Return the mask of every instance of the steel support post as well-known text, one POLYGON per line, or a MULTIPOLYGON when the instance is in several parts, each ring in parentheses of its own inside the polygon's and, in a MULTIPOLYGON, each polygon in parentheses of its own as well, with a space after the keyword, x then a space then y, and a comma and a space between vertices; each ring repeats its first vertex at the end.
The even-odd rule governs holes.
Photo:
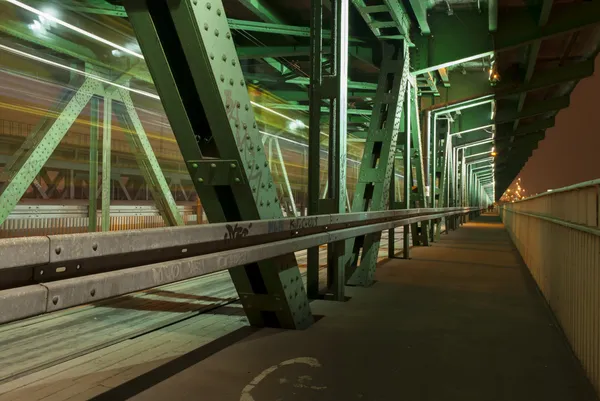
MULTIPOLYGON (((426 176, 422 154, 423 150, 421 136, 420 126, 419 122, 418 97, 416 82, 412 82, 410 93, 408 100, 409 104, 409 111, 412 123, 410 129, 414 151, 413 156, 415 161, 417 184, 416 207, 426 207, 426 176)), ((429 221, 423 222, 413 224, 412 229, 413 246, 429 246, 429 221)))
POLYGON ((157 209, 165 222, 169 226, 180 226, 184 225, 183 219, 178 209, 174 198, 149 141, 144 128, 128 91, 124 89, 118 89, 111 95, 113 100, 115 108, 115 113, 120 123, 128 132, 126 136, 139 168, 148 184, 157 209))
MULTIPOLYGON (((347 195, 346 190, 347 124, 348 45, 348 21, 349 5, 348 0, 333 0, 331 10, 333 18, 332 25, 332 74, 325 77, 325 82, 329 81, 327 86, 333 89, 329 95, 330 103, 329 161, 328 172, 330 208, 330 213, 342 213, 346 212, 347 195)), ((345 287, 346 281, 344 249, 345 241, 328 244, 328 272, 327 276, 328 284, 328 297, 338 301, 345 301, 345 287)))
POLYGON ((112 98, 108 95, 104 97, 103 121, 102 154, 102 191, 101 214, 101 228, 103 232, 110 231, 110 212, 111 190, 112 177, 111 176, 111 158, 112 104, 112 98))
MULTIPOLYGON (((391 162, 392 166, 389 189, 388 206, 389 210, 394 209, 396 193, 395 195, 395 185, 396 181, 395 174, 395 158, 391 162)), ((395 228, 393 228, 388 230, 388 258, 393 259, 395 256, 395 228)), ((399 106, 402 107, 403 105, 399 106)))
MULTIPOLYGON (((383 210, 388 203, 392 175, 402 111, 409 77, 409 55, 407 45, 403 42, 401 46, 395 47, 385 47, 384 52, 384 58, 381 66, 372 115, 366 141, 357 184, 352 205, 352 212, 362 212, 383 210)), ((347 242, 346 247, 349 284, 366 286, 373 284, 381 237, 381 231, 356 238, 347 242)))
MULTIPOLYGON (((403 104, 404 124, 401 128, 404 131, 401 133, 404 174, 403 189, 402 187, 403 197, 403 201, 402 205, 404 209, 411 209, 412 187, 413 180, 412 173, 412 165, 411 160, 412 156, 411 125, 410 101, 412 89, 410 85, 407 85, 405 95, 405 100, 403 104)), ((403 225, 403 259, 410 259, 410 225, 403 225)))
MULTIPOLYGON (((436 198, 437 192, 437 167, 438 159, 437 150, 438 148, 437 125, 434 120, 432 123, 431 113, 427 111, 426 116, 427 125, 428 127, 429 139, 431 146, 429 157, 430 173, 430 207, 435 208, 437 203, 436 198)), ((436 239, 437 228, 439 224, 436 220, 431 222, 430 233, 430 237, 431 241, 435 241, 436 239)))
MULTIPOLYGON (((222 1, 198 2, 194 0, 126 0, 124 4, 187 166, 210 222, 237 222, 225 240, 245 235, 252 228, 251 224, 239 223, 243 220, 282 218, 282 212, 263 147, 262 142, 223 6, 222 1)), ((269 260, 256 263, 245 263, 244 256, 235 261, 236 267, 229 270, 247 316, 251 325, 290 328, 305 328, 312 324, 313 319, 301 276, 293 252, 269 260)))
MULTIPOLYGON (((322 95, 321 87, 323 83, 323 0, 311 0, 310 41, 310 57, 311 63, 309 93, 309 127, 308 174, 308 204, 307 211, 308 215, 319 215, 320 191, 320 142, 321 130, 320 126, 322 95)), ((319 270, 320 266, 319 255, 319 247, 307 249, 307 289, 308 297, 314 299, 319 296, 319 270)))
POLYGON ((88 228, 89 232, 97 232, 97 201, 98 179, 98 148, 100 117, 100 99, 98 96, 94 96, 90 101, 90 148, 88 190, 89 206, 88 215, 89 219, 88 228))
MULTIPOLYGON (((312 0, 311 5, 311 57, 309 143, 309 214, 344 213, 347 207, 346 180, 347 103, 348 61, 348 0, 335 0, 331 1, 332 27, 331 40, 332 56, 332 71, 325 75, 323 71, 323 0, 312 0), (318 199, 320 167, 320 113, 322 102, 328 98, 330 106, 328 167, 326 199, 318 199)), ((327 298, 340 301, 345 300, 345 283, 344 242, 328 244, 327 251, 327 298)), ((308 249, 308 284, 310 297, 318 297, 318 249, 308 249)))
POLYGON ((0 189, 0 225, 4 222, 32 183, 81 112, 89 102, 96 90, 102 90, 100 83, 87 77, 76 92, 72 93, 65 99, 66 104, 55 121, 45 121, 38 125, 39 130, 35 130, 35 135, 28 143, 26 148, 20 148, 18 156, 11 165, 5 168, 6 175, 4 184, 0 189))

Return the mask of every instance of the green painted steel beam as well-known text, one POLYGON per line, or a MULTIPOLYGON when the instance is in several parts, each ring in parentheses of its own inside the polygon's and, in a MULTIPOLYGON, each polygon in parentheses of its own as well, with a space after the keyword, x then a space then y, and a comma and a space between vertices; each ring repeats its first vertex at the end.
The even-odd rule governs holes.
POLYGON ((432 14, 429 19, 433 37, 422 36, 415 39, 415 44, 419 52, 413 74, 418 75, 428 71, 432 71, 491 55, 495 52, 500 52, 531 43, 585 28, 600 23, 600 3, 596 1, 590 1, 571 5, 565 8, 557 18, 544 26, 539 26, 537 21, 533 21, 526 10, 521 11, 515 10, 507 21, 499 26, 497 32, 493 35, 489 34, 489 21, 486 15, 475 12, 454 12, 458 17, 451 18, 443 13, 432 14))
MULTIPOLYGON (((280 24, 232 19, 228 19, 230 29, 251 32, 258 32, 277 35, 282 35, 302 37, 310 37, 310 29, 309 27, 280 24)), ((331 30, 323 30, 323 36, 326 40, 331 38, 331 30)), ((364 42, 364 40, 360 38, 349 36, 348 39, 351 42, 364 42)))
MULTIPOLYGON (((235 22, 227 22, 222 0, 211 0, 210 7, 192 0, 156 0, 145 2, 125 0, 125 6, 182 154, 207 216, 210 222, 236 222, 238 229, 250 229, 243 220, 282 218, 283 213, 263 147, 262 139, 240 65, 230 31, 235 22), (203 29, 205 22, 211 29, 203 29)), ((250 324, 257 326, 273 326, 292 329, 306 328, 312 324, 313 318, 295 256, 290 254, 257 263, 247 264, 243 258, 236 262, 240 266, 229 270, 250 324)), ((260 29, 266 28, 266 24, 249 23, 260 29)), ((238 235, 233 230, 230 239, 238 235)))
MULTIPOLYGON (((392 173, 398 139, 398 128, 400 124, 407 91, 410 61, 408 55, 408 49, 404 45, 404 51, 399 50, 396 56, 392 48, 386 48, 386 55, 381 67, 377 86, 378 90, 376 95, 371 117, 371 122, 367 136, 352 205, 352 212, 360 212, 384 210, 387 206, 390 193, 390 186, 393 179, 392 173)), ((381 232, 371 234, 346 242, 347 270, 349 278, 348 284, 366 286, 373 284, 380 246, 381 232), (361 252, 361 262, 357 261, 361 252)))
POLYGON ((570 101, 570 94, 558 97, 533 104, 519 112, 518 110, 502 110, 498 112, 495 120, 496 124, 502 124, 524 118, 532 117, 560 110, 569 107, 570 101))
POLYGON ((99 137, 100 115, 100 98, 96 96, 90 100, 90 153, 89 168, 88 191, 89 205, 88 216, 89 220, 88 225, 88 232, 97 232, 97 201, 98 179, 98 145, 99 137))
MULTIPOLYGON (((276 96, 287 101, 296 102, 308 101, 308 95, 307 91, 295 90, 278 90, 280 89, 269 92, 276 96)), ((374 99, 376 92, 372 91, 363 91, 359 90, 349 89, 348 92, 348 98, 374 99)), ((272 104, 268 107, 274 107, 272 104)))
POLYGON ((411 32, 411 20, 402 2, 394 0, 380 0, 370 1, 368 6, 364 0, 351 0, 351 1, 370 29, 377 38, 382 40, 387 39, 409 39, 411 32), (400 35, 387 35, 383 33, 382 29, 396 28, 400 35))
POLYGON ((427 8, 427 4, 421 0, 409 0, 412 9, 416 17, 422 35, 431 35, 431 29, 428 22, 427 16, 428 12, 427 8))
POLYGON ((117 110, 116 114, 122 126, 128 128, 128 133, 126 137, 131 147, 140 169, 150 190, 157 209, 167 226, 180 226, 184 225, 183 219, 178 209, 174 198, 156 157, 153 149, 128 91, 124 89, 118 89, 112 96, 117 110))
POLYGON ((280 24, 284 23, 278 14, 267 5, 266 5, 264 0, 239 0, 240 3, 263 21, 273 23, 280 24))
MULTIPOLYGON (((369 82, 362 82, 348 81, 348 89, 363 90, 367 90, 372 91, 377 90, 377 84, 369 82)), ((296 77, 286 81, 286 83, 291 83, 295 84, 308 85, 309 83, 309 77, 296 77)))
MULTIPOLYGON (((240 59, 253 59, 269 57, 298 57, 309 56, 310 48, 309 46, 296 45, 298 46, 245 46, 237 47, 237 54, 240 59)), ((374 65, 373 57, 373 48, 362 46, 349 46, 349 55, 353 57, 374 65)), ((331 46, 323 46, 323 54, 331 54, 331 46)))
MULTIPOLYGON (((274 109, 285 110, 305 111, 309 111, 309 106, 301 104, 279 103, 281 104, 270 104, 270 107, 274 109)), ((373 110, 363 109, 348 109, 347 111, 348 115, 370 116, 373 110)), ((329 107, 324 106, 320 108, 322 113, 329 113, 329 107)))
POLYGON ((104 97, 103 108, 103 124, 102 147, 102 182, 101 225, 101 230, 104 232, 110 231, 110 212, 111 192, 112 176, 111 172, 112 164, 111 156, 112 134, 112 99, 109 95, 104 97))
POLYGON ((4 222, 37 176, 79 115, 96 92, 102 90, 100 82, 87 78, 77 91, 67 96, 65 105, 58 118, 51 123, 44 125, 29 148, 15 162, 12 170, 5 183, 0 189, 0 225, 4 222))
POLYGON ((488 19, 489 31, 492 32, 496 32, 498 27, 498 0, 488 0, 488 19))

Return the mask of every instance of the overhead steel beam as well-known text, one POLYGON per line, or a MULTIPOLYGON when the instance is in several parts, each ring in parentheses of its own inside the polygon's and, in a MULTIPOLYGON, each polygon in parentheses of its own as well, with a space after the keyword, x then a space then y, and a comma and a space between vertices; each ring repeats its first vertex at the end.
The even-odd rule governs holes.
MULTIPOLYGON (((230 29, 235 30, 239 30, 251 32, 260 32, 264 33, 282 35, 304 37, 310 37, 310 28, 308 27, 261 22, 232 19, 228 19, 230 29)), ((324 39, 331 39, 331 30, 323 30, 323 35, 324 39)), ((364 42, 364 40, 356 37, 349 36, 348 39, 351 42, 364 42)))
MULTIPOLYGON (((301 45, 293 46, 290 45, 286 46, 246 46, 237 48, 237 54, 240 59, 249 59, 273 57, 300 57, 304 56, 308 57, 310 52, 310 47, 301 45)), ((374 64, 373 57, 373 50, 371 47, 361 46, 349 46, 349 55, 353 57, 364 61, 370 64, 374 64)), ((323 54, 331 54, 331 46, 323 46, 323 54)))
POLYGON ((498 27, 498 0, 488 0, 488 19, 489 31, 492 32, 496 32, 498 27))
MULTIPOLYGON (((526 83, 530 81, 534 73, 541 44, 541 40, 536 40, 529 45, 526 56, 524 82, 526 83)), ((553 3, 553 0, 542 0, 541 6, 539 11, 538 24, 539 26, 543 26, 547 23, 553 3)), ((517 108, 517 112, 521 111, 524 105, 527 94, 527 92, 523 92, 519 96, 517 108)), ((520 119, 516 119, 513 124, 513 129, 517 129, 520 119)))
POLYGON ((262 20, 266 22, 281 24, 282 22, 281 18, 267 5, 265 4, 264 0, 239 0, 240 3, 250 11, 262 20))
POLYGON ((448 72, 447 68, 441 68, 437 70, 439 74, 442 81, 444 87, 450 87, 450 83, 449 79, 448 72))
POLYGON ((496 136, 496 141, 501 141, 506 139, 504 138, 510 138, 510 136, 518 136, 535 132, 553 127, 555 123, 555 119, 556 118, 552 117, 547 119, 538 120, 526 125, 521 126, 517 130, 513 131, 511 126, 508 130, 502 127, 497 127, 496 136))
MULTIPOLYGON (((164 0, 125 0, 125 6, 187 166, 210 222, 229 222, 283 217, 282 212, 262 145, 261 135, 258 129, 222 2, 217 0, 206 3, 193 0, 170 1, 164 0)), ((244 258, 239 259, 237 267, 229 270, 250 324, 257 326, 273 326, 287 328, 303 328, 312 324, 313 319, 297 264, 293 252, 263 262, 246 264, 244 258)), ((232 227, 231 238, 243 235, 232 227)))
MULTIPOLYGON (((346 86, 350 89, 357 89, 375 91, 377 88, 377 83, 365 82, 348 81, 346 86)), ((296 77, 286 81, 286 83, 292 83, 297 84, 308 85, 311 80, 307 77, 296 77)))
POLYGON ((544 26, 540 27, 537 21, 533 21, 527 11, 520 12, 515 10, 506 24, 502 24, 494 35, 488 34, 489 28, 488 16, 470 12, 456 13, 460 18, 451 18, 444 14, 439 13, 430 15, 429 21, 434 37, 421 36, 415 38, 415 44, 419 51, 413 74, 418 75, 428 71, 433 71, 468 61, 477 59, 537 41, 578 30, 600 23, 600 3, 593 1, 569 5, 562 10, 555 20, 544 26))
POLYGON ((427 3, 420 0, 409 0, 412 8, 417 20, 422 35, 431 35, 431 29, 428 22, 427 15, 427 3))
MULTIPOLYGON (((309 111, 309 105, 298 104, 283 103, 279 104, 274 104, 270 105, 271 108, 283 110, 309 111)), ((347 109, 347 115, 366 116, 370 116, 373 110, 365 109, 347 109)), ((322 114, 323 113, 329 113, 330 109, 326 106, 321 106, 320 110, 322 114)))
POLYGON ((569 107, 570 101, 570 95, 564 95, 564 96, 553 98, 540 102, 535 103, 530 106, 519 111, 519 109, 513 110, 501 110, 498 112, 495 120, 496 124, 502 124, 524 118, 532 117, 560 110, 569 107))
POLYGON ((370 1, 368 6, 364 0, 353 0, 351 1, 375 36, 380 39, 399 39, 410 40, 411 20, 402 3, 394 0, 380 0, 370 1), (398 30, 399 35, 387 34, 384 30, 388 30, 393 27, 398 30))
MULTIPOLYGON (((297 90, 274 90, 269 92, 278 97, 287 101, 294 102, 308 101, 309 97, 307 91, 297 90)), ((349 89, 348 92, 348 97, 351 98, 363 98, 361 99, 371 98, 371 99, 375 97, 376 93, 375 91, 364 91, 349 89)), ((277 107, 284 108, 289 106, 278 106, 283 103, 269 104, 269 107, 273 108, 277 107)))

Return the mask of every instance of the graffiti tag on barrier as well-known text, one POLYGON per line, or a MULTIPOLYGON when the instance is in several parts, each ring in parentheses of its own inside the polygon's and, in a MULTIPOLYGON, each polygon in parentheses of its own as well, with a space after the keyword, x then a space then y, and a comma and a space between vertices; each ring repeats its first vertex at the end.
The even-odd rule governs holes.
POLYGON ((252 222, 246 227, 241 226, 237 223, 234 225, 226 225, 227 232, 224 236, 224 240, 232 240, 234 239, 246 237, 249 233, 252 226, 252 222))
POLYGON ((312 228, 317 226, 318 222, 318 217, 314 217, 312 218, 301 218, 293 220, 290 223, 290 229, 294 230, 301 229, 312 228))
POLYGON ((247 260, 247 253, 231 253, 219 258, 217 262, 218 267, 222 269, 227 268, 232 268, 230 267, 245 265, 247 260))

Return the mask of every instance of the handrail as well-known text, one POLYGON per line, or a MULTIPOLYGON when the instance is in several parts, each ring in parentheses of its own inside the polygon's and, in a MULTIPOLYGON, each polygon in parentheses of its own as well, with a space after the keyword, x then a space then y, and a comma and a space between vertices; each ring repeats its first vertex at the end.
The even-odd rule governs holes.
POLYGON ((551 190, 546 192, 522 199, 511 203, 516 204, 524 202, 538 198, 551 195, 589 187, 600 185, 600 179, 591 180, 579 183, 573 185, 551 190))
POLYGON ((546 221, 569 228, 577 230, 588 233, 593 235, 600 236, 600 229, 589 226, 573 223, 561 219, 553 218, 553 217, 537 213, 524 212, 510 209, 511 208, 504 207, 503 209, 507 212, 526 216, 535 218, 546 221))
POLYGON ((33 278, 40 284, 12 287, 0 292, 0 323, 83 304, 146 289, 276 257, 323 244, 341 241, 374 232, 387 230, 427 220, 434 220, 483 210, 478 208, 452 208, 418 209, 311 216, 298 218, 215 224, 193 227, 166 228, 108 233, 97 233, 26 238, 21 241, 4 239, 0 241, 0 253, 8 255, 8 262, 0 258, 0 273, 12 273, 20 269, 33 269, 33 278), (92 270, 106 264, 114 264, 118 268, 110 271, 92 270), (23 258, 12 256, 15 250, 27 252, 23 258), (91 268, 93 274, 83 275, 91 268))

